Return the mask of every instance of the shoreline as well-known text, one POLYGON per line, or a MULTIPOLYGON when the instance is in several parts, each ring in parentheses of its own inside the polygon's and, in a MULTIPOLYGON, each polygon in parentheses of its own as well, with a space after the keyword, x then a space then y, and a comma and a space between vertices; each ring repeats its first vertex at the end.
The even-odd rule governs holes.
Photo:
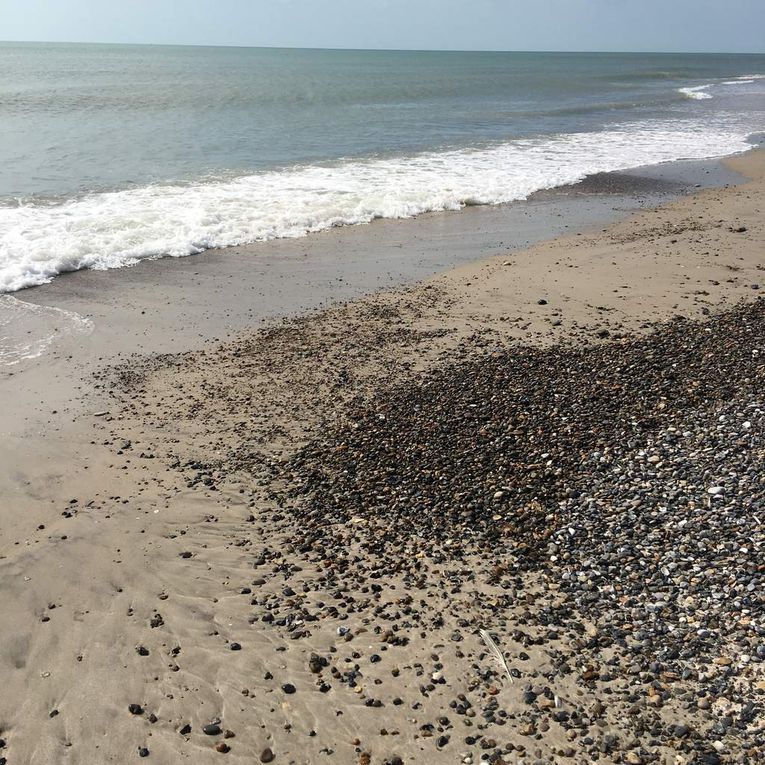
MULTIPOLYGON (((376 543, 404 532, 384 525, 387 500, 372 471, 392 469, 374 449, 404 432, 405 419, 428 404, 427 385, 466 369, 467 391, 487 368, 531 347, 542 363, 524 381, 544 380, 547 348, 591 348, 616 381, 623 382, 616 359, 631 363, 662 348, 633 338, 676 316, 744 326, 748 310, 725 311, 743 301, 756 302, 762 262, 765 153, 754 151, 727 162, 753 180, 734 187, 704 190, 603 226, 450 268, 413 285, 382 291, 214 342, 203 315, 193 316, 199 326, 165 337, 165 355, 133 357, 151 326, 131 327, 130 321, 150 306, 126 299, 110 335, 134 331, 123 350, 102 344, 103 363, 119 364, 62 409, 18 430, 37 439, 13 444, 12 513, 3 512, 0 560, 10 612, 2 637, 2 670, 14 708, 0 708, 0 737, 7 740, 8 763, 80 762, 129 760, 145 745, 153 762, 219 762, 213 744, 224 743, 228 762, 256 762, 272 750, 278 762, 414 762, 513 762, 609 762, 647 763, 676 754, 691 763, 698 752, 723 762, 756 762, 756 716, 737 726, 762 675, 755 644, 748 665, 718 664, 695 671, 747 682, 750 690, 712 694, 709 711, 682 696, 712 686, 695 676, 681 678, 671 657, 656 672, 644 663, 631 675, 617 641, 600 645, 606 626, 565 598, 545 570, 525 571, 504 547, 467 548, 454 558, 409 534, 395 554, 376 543), (332 498, 347 468, 345 451, 367 472, 358 482, 374 501, 361 513, 332 498), (479 622, 511 656, 515 682, 505 682, 480 641, 479 622), (735 735, 707 734, 726 715, 735 717, 735 735), (634 717, 619 699, 623 695, 643 699, 634 717), (199 728, 213 723, 234 737, 206 736, 199 728), (352 443, 352 433, 376 434, 370 443, 352 443), (392 421, 389 434, 380 433, 380 415, 392 421), (664 727, 650 744, 655 715, 664 727), (561 662, 576 665, 576 673, 560 672, 561 662), (131 716, 129 703, 146 711, 131 716)), ((667 411, 694 421, 702 444, 713 409, 680 398, 667 411)), ((725 376, 737 381, 733 366, 710 377, 714 402, 743 410, 755 400, 720 402, 725 376)), ((542 525, 551 510, 533 493, 523 500, 529 523, 542 525)), ((94 300, 101 274, 90 272, 73 301, 94 300)), ((493 476, 488 506, 511 496, 493 476)), ((682 332, 667 332, 665 357, 682 346, 682 332)), ((162 266, 136 274, 136 287, 145 287, 162 266)), ((450 223, 427 221, 447 245, 450 223)), ((745 335, 731 344, 731 364, 745 348, 745 335)), ((689 328, 706 354, 718 346, 689 328)), ((55 283, 38 294, 55 299, 65 288, 55 283)), ((689 383, 703 373, 687 355, 689 383)), ((214 288, 220 300, 232 298, 224 280, 214 288)), ((690 459, 680 446, 670 445, 679 465, 690 459)), ((338 295, 352 297, 357 284, 335 288, 338 295)), ((381 238, 404 223, 377 227, 381 238)), ((519 423, 517 437, 525 442, 531 432, 519 423)))
MULTIPOLYGON (((412 219, 374 220, 371 224, 330 229, 304 238, 275 240, 243 246, 209 250, 193 256, 142 261, 131 267, 102 271, 87 269, 61 275, 49 283, 10 293, 10 297, 49 312, 37 324, 47 328, 59 311, 68 312, 93 325, 93 333, 59 332, 50 352, 33 362, 0 368, 0 394, 14 397, 21 373, 26 387, 34 391, 16 414, 33 411, 35 399, 52 398, 55 409, 72 399, 82 365, 92 369, 128 353, 167 353, 181 346, 191 348, 252 327, 254 322, 271 321, 380 291, 414 283, 450 268, 481 259, 489 252, 517 250, 574 230, 583 231, 622 219, 641 207, 657 205, 708 185, 714 187, 742 182, 744 176, 727 168, 721 160, 675 162, 591 176, 578 184, 535 193, 526 201, 504 205, 468 207, 458 211, 424 214, 412 219), (51 386, 47 366, 52 366, 57 379, 67 378, 66 391, 51 386)), ((16 418, 10 426, 0 427, 0 432, 13 432, 25 426, 16 418)), ((42 331, 30 320, 32 334, 42 331)))
MULTIPOLYGON (((58 462, 56 450, 46 443, 75 424, 76 418, 102 405, 82 393, 81 377, 130 355, 174 352, 179 348, 198 348, 261 324, 417 282, 445 270, 482 259, 487 253, 513 251, 572 230, 582 231, 608 224, 641 209, 696 190, 699 185, 721 186, 742 180, 743 176, 716 160, 670 163, 602 176, 583 182, 588 193, 579 193, 576 186, 538 193, 525 203, 467 208, 456 212, 427 214, 414 219, 375 221, 369 225, 335 228, 301 239, 282 239, 243 247, 207 251, 195 256, 144 261, 131 268, 102 271, 84 270, 62 275, 50 283, 10 295, 49 313, 39 322, 30 321, 34 333, 54 322, 51 350, 35 360, 0 369, 0 397, 15 403, 0 416, 0 431, 8 447, 0 446, 0 465, 18 448, 28 449, 27 463, 38 447, 49 461, 58 462), (63 311, 79 317, 87 331, 71 331, 71 322, 55 327, 56 313, 63 311)), ((16 480, 0 472, 0 489, 6 494, 15 489, 16 480)))

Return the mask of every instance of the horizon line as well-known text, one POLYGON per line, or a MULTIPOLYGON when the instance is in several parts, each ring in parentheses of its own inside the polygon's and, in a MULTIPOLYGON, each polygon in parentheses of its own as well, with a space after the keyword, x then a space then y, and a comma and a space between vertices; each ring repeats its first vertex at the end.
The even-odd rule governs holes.
POLYGON ((581 54, 672 55, 728 55, 765 56, 765 51, 693 50, 590 50, 583 49, 573 50, 549 49, 494 49, 448 48, 369 48, 280 45, 251 45, 208 43, 169 43, 147 42, 114 42, 71 40, 0 40, 0 45, 13 44, 56 45, 79 45, 141 47, 215 48, 222 48, 264 50, 297 50, 320 51, 427 53, 524 53, 581 54))

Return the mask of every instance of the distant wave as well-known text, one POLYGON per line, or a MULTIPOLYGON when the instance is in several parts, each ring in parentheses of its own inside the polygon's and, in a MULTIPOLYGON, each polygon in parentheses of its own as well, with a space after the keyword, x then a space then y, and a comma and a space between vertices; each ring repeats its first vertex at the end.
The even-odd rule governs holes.
POLYGON ((706 100, 714 97, 705 90, 711 86, 711 84, 701 86, 680 88, 677 90, 688 98, 696 100, 706 100))
MULTIPOLYGON (((508 110, 504 112, 510 117, 532 118, 543 117, 576 116, 633 110, 637 107, 635 99, 623 100, 603 101, 572 106, 564 106, 546 109, 524 110, 508 110)), ((671 105, 677 98, 671 91, 664 94, 659 95, 650 100, 646 99, 641 103, 642 107, 650 106, 654 107, 671 105)))
MULTIPOLYGON (((714 85, 706 84, 700 86, 679 88, 678 91, 688 98, 696 100, 706 100, 714 97, 706 91, 714 85)), ((738 76, 733 79, 724 81, 718 84, 728 86, 749 85, 765 78, 765 74, 753 74, 738 76)))
POLYGON ((656 80, 660 81, 665 80, 676 80, 688 76, 688 72, 685 70, 678 71, 642 71, 617 74, 611 72, 601 75, 600 79, 608 80, 614 82, 632 82, 651 81, 656 80))
POLYGON ((659 123, 633 123, 607 131, 518 140, 484 148, 422 153, 412 156, 347 161, 270 171, 231 180, 185 185, 156 185, 89 195, 57 204, 30 204, 0 207, 0 292, 10 292, 50 281, 59 273, 86 268, 112 269, 163 256, 181 257, 212 248, 287 237, 298 237, 335 226, 367 223, 376 218, 407 218, 429 211, 456 210, 466 205, 503 203, 523 199, 536 191, 576 182, 588 175, 679 159, 700 159, 735 153, 749 148, 745 135, 725 129, 678 122, 659 123))

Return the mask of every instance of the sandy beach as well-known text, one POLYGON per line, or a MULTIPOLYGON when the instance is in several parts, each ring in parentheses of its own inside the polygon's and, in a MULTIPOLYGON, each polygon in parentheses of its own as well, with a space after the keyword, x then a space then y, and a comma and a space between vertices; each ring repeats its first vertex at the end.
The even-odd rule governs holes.
POLYGON ((69 311, 91 322, 58 340, 43 364, 26 361, 0 376, 4 407, 0 430, 0 583, 4 615, 0 623, 0 764, 133 762, 418 763, 759 763, 765 761, 765 624, 763 620, 763 449, 765 150, 726 159, 722 170, 697 163, 672 179, 652 171, 615 176, 517 205, 396 221, 137 266, 117 285, 114 272, 79 272, 15 296, 47 310, 69 311), (695 188, 712 171, 711 188, 695 188))

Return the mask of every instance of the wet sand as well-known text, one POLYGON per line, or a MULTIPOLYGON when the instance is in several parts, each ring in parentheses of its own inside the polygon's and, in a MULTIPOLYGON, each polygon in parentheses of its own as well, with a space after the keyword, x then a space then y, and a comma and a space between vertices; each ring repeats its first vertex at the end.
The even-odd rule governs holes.
MULTIPOLYGON (((756 408, 761 366, 745 367, 748 325, 759 338, 760 317, 727 309, 757 300, 763 264, 763 151, 728 163, 752 181, 730 188, 705 190, 605 227, 591 225, 635 207, 634 186, 617 196, 586 195, 587 188, 515 210, 479 210, 332 232, 310 239, 143 265, 128 272, 75 274, 29 294, 30 300, 88 315, 96 329, 61 343, 46 366, 29 364, 3 379, 4 411, 0 569, 4 594, 0 666, 6 689, 0 707, 1 756, 15 762, 129 762, 146 754, 151 762, 265 761, 286 762, 593 762, 757 762, 762 682, 760 601, 738 610, 684 601, 731 585, 730 581, 692 582, 678 611, 660 617, 668 625, 696 620, 713 635, 676 656, 651 617, 634 643, 619 634, 598 601, 565 584, 593 567, 590 560, 552 567, 539 561, 573 554, 570 545, 548 550, 561 523, 602 522, 612 511, 580 513, 582 465, 545 464, 561 445, 604 452, 580 433, 545 429, 540 419, 552 400, 504 399, 502 390, 538 390, 549 377, 570 397, 593 381, 594 399, 642 423, 646 413, 596 389, 588 359, 605 369, 603 385, 626 389, 625 402, 648 402, 687 427, 694 450, 670 442, 668 421, 648 424, 636 440, 587 411, 585 432, 603 430, 609 468, 626 469, 631 483, 619 502, 660 503, 649 487, 662 446, 678 467, 677 524, 704 507, 723 509, 739 522, 703 530, 748 551, 725 559, 727 575, 761 592, 761 524, 743 525, 758 517, 756 481, 730 496, 729 473, 760 470, 760 441, 736 441, 747 415, 746 439, 761 438, 756 408), (725 355, 729 366, 708 365, 711 386, 704 396, 669 396, 648 374, 669 375, 675 351, 688 370, 676 385, 696 387, 706 368, 682 351, 684 331, 658 329, 659 344, 637 339, 677 316, 714 323, 729 345, 705 346, 706 327, 685 330, 696 356, 725 355), (544 450, 522 449, 506 464, 476 434, 498 429, 527 446, 543 436, 553 444, 544 450), (528 239, 539 239, 540 213, 550 234, 589 223, 587 230, 524 249, 518 221, 529 219, 528 239), (714 432, 731 463, 707 464, 697 456, 714 432), (488 653, 479 629, 488 630, 506 653, 510 678, 488 653), (480 415, 466 430, 447 413, 475 409, 480 415), (736 421, 735 436, 717 432, 721 415, 736 421), (429 442, 455 457, 441 465, 429 442), (645 386, 629 389, 629 366, 645 386), (735 630, 718 630, 721 616, 736 622, 735 630), (430 474, 425 482, 406 477, 421 468, 430 474), (510 536, 494 533, 510 519, 510 536), (313 309, 281 322, 273 317, 313 309), (244 328, 269 318, 260 332, 244 328)), ((617 593, 618 628, 655 611, 662 585, 649 579, 643 591, 617 593)), ((674 190, 654 183, 637 191, 652 204, 674 190)), ((643 551, 668 567, 666 541, 643 551)), ((589 557, 605 552, 582 544, 589 557)))

